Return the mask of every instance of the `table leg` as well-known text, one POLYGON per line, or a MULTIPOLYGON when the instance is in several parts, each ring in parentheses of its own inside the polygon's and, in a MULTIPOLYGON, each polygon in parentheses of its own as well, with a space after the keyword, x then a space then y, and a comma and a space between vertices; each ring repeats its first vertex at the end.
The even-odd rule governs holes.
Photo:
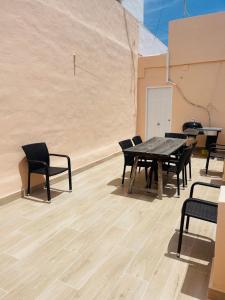
POLYGON ((131 176, 129 184, 128 193, 132 193, 132 189, 136 175, 137 168, 138 164, 138 157, 137 155, 134 159, 134 164, 132 170, 131 176))
POLYGON ((162 166, 162 161, 158 161, 158 196, 160 200, 162 199, 163 189, 163 181, 162 166))

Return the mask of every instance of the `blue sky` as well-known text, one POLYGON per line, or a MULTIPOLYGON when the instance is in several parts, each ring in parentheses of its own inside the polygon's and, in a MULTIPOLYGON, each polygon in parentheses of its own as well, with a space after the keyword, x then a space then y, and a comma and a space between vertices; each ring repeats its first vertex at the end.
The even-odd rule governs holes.
MULTIPOLYGON (((167 45, 168 43, 168 22, 171 20, 177 19, 185 17, 184 14, 184 0, 144 0, 145 4, 145 8, 144 21, 146 27, 155 35, 162 41, 167 45)), ((193 16, 205 14, 222 11, 225 11, 225 0, 186 0, 186 16, 193 16)))

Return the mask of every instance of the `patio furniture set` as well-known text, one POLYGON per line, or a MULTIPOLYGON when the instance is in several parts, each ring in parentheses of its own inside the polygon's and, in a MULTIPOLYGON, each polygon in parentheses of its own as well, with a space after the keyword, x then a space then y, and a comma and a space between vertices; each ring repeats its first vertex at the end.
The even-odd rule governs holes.
POLYGON ((166 133, 164 138, 162 137, 155 137, 145 142, 142 142, 141 137, 137 136, 132 139, 134 144, 133 146, 131 139, 126 140, 119 142, 124 154, 124 166, 122 180, 122 185, 124 181, 126 166, 131 166, 131 173, 129 187, 129 193, 132 193, 137 169, 139 167, 145 167, 146 182, 146 192, 157 192, 151 188, 153 177, 158 181, 158 197, 162 200, 163 188, 163 170, 169 173, 175 173, 177 178, 177 189, 178 197, 180 194, 180 174, 182 174, 183 187, 187 186, 187 167, 189 164, 189 175, 191 179, 191 156, 194 149, 195 143, 189 146, 186 146, 187 140, 187 136, 183 134, 166 133))
MULTIPOLYGON (((145 167, 146 180, 147 182, 145 191, 152 192, 151 185, 153 174, 158 181, 158 198, 162 200, 163 190, 163 171, 176 173, 177 179, 177 194, 180 195, 180 179, 179 174, 182 173, 183 188, 187 183, 187 167, 189 164, 189 175, 191 180, 191 157, 196 144, 195 138, 192 142, 191 145, 187 146, 187 135, 182 133, 166 133, 164 138, 162 137, 155 137, 145 142, 144 143, 139 135, 132 138, 134 144, 129 140, 119 142, 124 155, 124 169, 122 179, 122 185, 124 181, 126 166, 131 166, 131 172, 128 192, 132 194, 132 189, 135 181, 136 173, 138 167, 145 167)), ((219 185, 200 182, 194 182, 191 187, 189 198, 184 201, 181 212, 181 216, 180 227, 177 250, 177 257, 180 257, 185 220, 186 218, 185 231, 188 233, 190 218, 194 218, 214 223, 217 223, 217 216, 218 204, 207 200, 194 197, 194 188, 197 186, 209 187, 219 189, 219 185)), ((208 155, 206 161, 206 173, 207 175, 210 158, 220 158, 225 159, 225 145, 215 144, 208 145, 208 155)))
MULTIPOLYGON (((191 156, 196 145, 195 141, 187 146, 187 135, 182 133, 166 133, 164 137, 155 137, 145 142, 143 142, 140 136, 136 136, 131 139, 124 140, 119 142, 124 155, 124 163, 122 179, 122 184, 124 184, 125 173, 127 165, 131 167, 131 171, 128 192, 132 193, 137 170, 143 168, 145 169, 146 188, 144 190, 150 192, 158 192, 159 199, 162 199, 163 193, 163 171, 176 174, 177 188, 177 194, 180 195, 180 174, 182 174, 182 179, 183 187, 187 186, 187 166, 189 166, 189 177, 191 180, 191 156), (152 190, 152 185, 153 177, 158 183, 158 190, 152 190)), ((51 200, 50 185, 49 178, 68 171, 69 186, 69 190, 72 191, 72 185, 71 164, 70 157, 66 155, 49 153, 46 143, 35 143, 22 146, 27 158, 28 166, 28 185, 27 194, 30 194, 31 173, 44 175, 46 180, 45 184, 47 191, 47 198, 49 203, 51 200), (67 158, 67 167, 56 167, 50 166, 50 156, 67 158)), ((215 223, 217 222, 217 203, 213 203, 209 201, 193 197, 194 186, 198 185, 215 188, 221 187, 214 184, 210 184, 202 182, 195 182, 191 187, 189 198, 185 200, 182 207, 179 238, 177 252, 177 256, 180 256, 185 219, 186 217, 186 223, 185 228, 188 232, 189 225, 189 221, 191 217, 215 223)), ((210 158, 220 158, 225 159, 225 145, 217 144, 211 144, 208 149, 208 154, 206 162, 206 174, 208 171, 209 162, 210 158)))

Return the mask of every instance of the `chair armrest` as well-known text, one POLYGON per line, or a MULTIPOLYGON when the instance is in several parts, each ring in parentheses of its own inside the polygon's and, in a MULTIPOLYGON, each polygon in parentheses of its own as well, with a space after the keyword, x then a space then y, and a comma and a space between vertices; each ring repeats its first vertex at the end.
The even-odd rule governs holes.
POLYGON ((219 185, 213 184, 202 182, 196 182, 192 184, 190 192, 190 198, 193 198, 194 187, 197 185, 204 186, 208 187, 217 188, 219 189, 220 187, 219 185))
POLYGON ((68 169, 71 170, 71 161, 69 156, 68 155, 58 154, 50 153, 49 156, 53 156, 66 158, 68 163, 68 169))
POLYGON ((70 157, 66 155, 58 154, 50 153, 49 155, 51 156, 64 157, 68 159, 70 159, 70 157))

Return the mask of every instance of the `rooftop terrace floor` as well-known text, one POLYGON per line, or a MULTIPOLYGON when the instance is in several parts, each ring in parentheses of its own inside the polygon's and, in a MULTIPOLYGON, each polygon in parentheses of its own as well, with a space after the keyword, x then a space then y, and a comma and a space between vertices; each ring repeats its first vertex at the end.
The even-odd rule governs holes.
MULTIPOLYGON (((33 193, 32 197, 19 199, 0 206, 0 230, 1 234, 0 245, 0 299, 60 299, 110 300, 114 299, 145 300, 171 300, 206 299, 210 268, 214 249, 215 225, 197 220, 190 220, 190 234, 184 236, 181 259, 177 259, 175 254, 176 250, 181 207, 184 200, 189 195, 190 180, 186 189, 181 189, 181 198, 176 198, 174 180, 169 182, 164 191, 169 195, 160 200, 149 194, 137 193, 127 194, 129 171, 124 187, 121 186, 121 176, 123 164, 123 156, 117 156, 73 177, 73 193, 66 192, 68 185, 67 180, 54 184, 53 199, 51 204, 44 203, 42 199, 46 199, 45 191, 37 191, 33 193)), ((193 158, 193 177, 192 182, 199 180, 207 182, 214 181, 220 178, 221 173, 211 171, 208 176, 204 176, 205 159, 193 158)), ((200 195, 216 202, 219 192, 203 188, 195 191, 200 195)), ((222 161, 211 161, 209 169, 222 171, 222 161)), ((136 185, 144 185, 144 172, 140 172, 136 181, 136 185)))

